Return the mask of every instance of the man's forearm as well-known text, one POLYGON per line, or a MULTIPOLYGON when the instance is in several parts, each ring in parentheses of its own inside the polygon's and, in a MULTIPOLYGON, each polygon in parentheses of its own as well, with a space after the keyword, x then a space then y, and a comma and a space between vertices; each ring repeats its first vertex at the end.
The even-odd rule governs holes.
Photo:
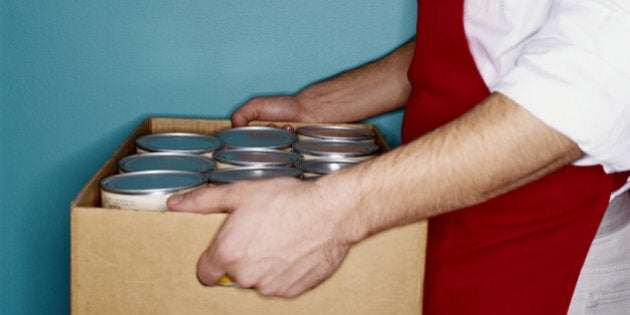
POLYGON ((415 141, 376 158, 312 181, 303 181, 291 178, 279 178, 257 181, 243 181, 228 185, 201 188, 185 194, 171 197, 168 204, 171 210, 204 213, 227 212, 231 213, 198 263, 197 275, 204 284, 214 284, 223 274, 228 274, 242 287, 255 288, 263 295, 294 297, 319 284, 338 268, 351 245, 379 231, 479 203, 545 175, 579 158, 583 154, 572 141, 550 128, 506 97, 494 94, 463 116, 415 141))
POLYGON ((411 143, 370 161, 322 178, 318 185, 329 194, 337 197, 343 208, 349 209, 345 224, 351 228, 353 241, 357 241, 371 234, 387 228, 412 222, 483 202, 541 177, 570 163, 580 157, 582 153, 575 143, 549 127, 505 96, 495 93, 467 114, 411 143))
POLYGON ((407 78, 407 70, 412 59, 415 46, 415 39, 412 39, 388 55, 378 60, 334 77, 314 84, 306 88, 297 95, 298 100, 303 104, 312 117, 317 117, 321 120, 329 122, 345 122, 356 121, 364 119, 402 107, 406 103, 411 87, 407 78))

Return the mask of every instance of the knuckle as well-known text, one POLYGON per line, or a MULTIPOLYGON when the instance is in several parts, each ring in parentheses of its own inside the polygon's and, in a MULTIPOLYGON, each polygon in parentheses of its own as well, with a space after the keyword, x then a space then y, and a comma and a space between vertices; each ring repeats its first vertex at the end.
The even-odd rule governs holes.
POLYGON ((188 199, 188 206, 193 209, 201 209, 204 205, 204 203, 198 195, 190 195, 188 199))
POLYGON ((249 112, 256 111, 257 108, 264 106, 265 102, 265 99, 261 97, 255 97, 251 99, 241 108, 241 110, 249 112))
POLYGON ((243 259, 244 255, 243 251, 236 249, 225 249, 225 247, 220 247, 215 254, 215 260, 223 265, 235 265, 239 263, 243 259))
POLYGON ((249 190, 252 183, 245 181, 238 181, 233 183, 230 183, 221 187, 225 187, 225 192, 224 197, 228 199, 233 204, 242 204, 243 201, 242 196, 248 196, 251 194, 249 190))
POLYGON ((186 193, 186 199, 191 205, 195 207, 199 207, 203 205, 203 202, 205 195, 209 193, 209 187, 202 187, 194 190, 188 193, 186 193))

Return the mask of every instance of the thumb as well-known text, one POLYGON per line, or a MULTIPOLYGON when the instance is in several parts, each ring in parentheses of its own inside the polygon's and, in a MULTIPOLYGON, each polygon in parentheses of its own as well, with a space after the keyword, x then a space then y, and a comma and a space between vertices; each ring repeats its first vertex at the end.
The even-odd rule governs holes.
POLYGON ((218 187, 204 187, 193 190, 186 193, 175 194, 167 199, 167 206, 172 211, 203 213, 231 212, 234 207, 232 205, 226 197, 230 195, 225 192, 225 186, 220 186, 218 187))
POLYGON ((244 105, 237 109, 232 115, 231 119, 233 127, 244 126, 253 120, 272 121, 296 121, 297 119, 300 105, 295 98, 295 97, 287 95, 280 95, 282 96, 259 97, 253 98, 244 105))
POLYGON ((261 120, 261 112, 263 107, 266 102, 266 98, 258 97, 253 99, 252 99, 232 113, 231 122, 233 127, 238 127, 247 126, 250 121, 257 120, 261 120))

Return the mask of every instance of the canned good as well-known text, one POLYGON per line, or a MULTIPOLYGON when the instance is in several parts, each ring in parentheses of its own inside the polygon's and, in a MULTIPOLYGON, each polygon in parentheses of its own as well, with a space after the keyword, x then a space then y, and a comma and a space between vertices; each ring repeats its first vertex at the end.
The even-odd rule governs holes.
POLYGON ((216 185, 233 183, 239 181, 250 180, 265 179, 279 177, 290 177, 299 178, 302 174, 302 170, 298 168, 284 167, 237 167, 233 168, 219 169, 214 171, 209 174, 209 182, 216 185))
POLYGON ((168 210, 166 203, 167 200, 172 194, 186 192, 201 187, 207 183, 207 176, 201 173, 181 171, 141 171, 114 175, 102 179, 100 183, 101 189, 101 201, 104 208, 162 211, 168 210))
POLYGON ((371 130, 362 128, 346 126, 319 125, 317 126, 304 126, 297 128, 296 132, 298 136, 298 141, 313 140, 331 140, 354 141, 374 142, 376 138, 376 134, 371 130))
POLYGON ((330 141, 310 140, 308 141, 298 141, 293 146, 294 151, 300 154, 304 160, 318 159, 337 160, 346 160, 361 161, 372 157, 377 154, 379 150, 379 146, 374 143, 351 141, 330 141))
POLYGON ((223 142, 224 146, 228 149, 253 148, 262 148, 283 150, 286 149, 290 149, 292 144, 298 139, 295 133, 283 129, 263 126, 248 126, 244 127, 240 127, 223 130, 214 135, 223 142))
POLYGON ((158 133, 156 134, 150 134, 138 137, 135 142, 137 153, 156 152, 164 152, 185 153, 203 155, 211 157, 214 151, 218 150, 223 146, 220 140, 215 137, 207 135, 192 133, 158 133))
POLYGON ((214 153, 214 159, 218 169, 234 167, 248 167, 252 166, 265 167, 294 167, 295 163, 301 161, 301 156, 294 152, 275 150, 271 149, 249 148, 247 149, 242 149, 222 150, 214 153))
POLYGON ((358 161, 346 160, 323 160, 316 159, 312 160, 303 161, 297 164, 299 168, 303 170, 303 178, 314 178, 322 176, 336 171, 347 167, 355 165, 359 163, 358 161))
POLYGON ((119 160, 119 171, 123 173, 154 170, 165 170, 186 171, 202 173, 207 173, 211 171, 215 168, 215 162, 206 156, 200 155, 178 153, 161 152, 157 153, 152 153, 136 154, 124 157, 119 160))

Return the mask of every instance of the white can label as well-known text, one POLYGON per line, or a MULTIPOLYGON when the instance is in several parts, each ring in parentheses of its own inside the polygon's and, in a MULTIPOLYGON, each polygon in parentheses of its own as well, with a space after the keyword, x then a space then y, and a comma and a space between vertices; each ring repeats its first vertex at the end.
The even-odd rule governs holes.
MULTIPOLYGON (((167 199, 176 193, 145 195, 131 195, 118 193, 114 193, 103 190, 101 190, 101 199, 102 207, 113 209, 131 209, 136 210, 159 211, 168 211, 167 199)), ((182 193, 193 190, 194 188, 180 191, 177 193, 182 193)))

